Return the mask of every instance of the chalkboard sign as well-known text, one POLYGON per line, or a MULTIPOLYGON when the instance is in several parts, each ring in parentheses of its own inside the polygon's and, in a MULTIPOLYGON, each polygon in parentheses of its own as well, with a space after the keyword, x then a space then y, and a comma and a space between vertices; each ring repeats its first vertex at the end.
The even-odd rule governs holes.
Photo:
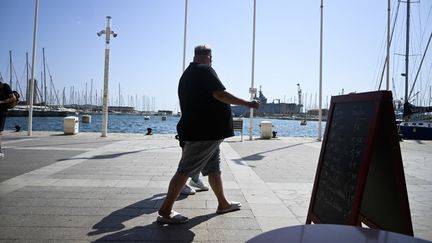
POLYGON ((332 97, 325 134, 322 146, 306 223, 323 223, 357 225, 363 222, 373 227, 385 229, 401 233, 410 234, 411 217, 409 213, 408 198, 394 199, 398 195, 403 194, 407 195, 402 163, 393 110, 391 92, 385 91, 371 92, 332 97), (378 197, 381 201, 377 204, 376 194, 389 196, 389 199, 378 197), (388 204, 394 204, 387 208, 387 213, 380 209, 388 204), (395 217, 394 214, 400 214, 401 211, 404 215, 400 217, 395 217), (381 186, 374 187, 379 181, 381 186), (388 200, 396 200, 397 202, 389 202, 388 200), (398 223, 392 222, 396 218, 398 223), (401 222, 407 220, 408 224, 401 222))
POLYGON ((343 224, 349 221, 349 217, 351 214, 361 164, 364 153, 364 149, 367 137, 368 131, 371 125, 371 119, 374 103, 370 101, 361 103, 351 102, 335 104, 333 111, 333 118, 329 125, 327 139, 320 175, 320 179, 316 194, 316 201, 321 202, 314 205, 314 211, 318 217, 324 219, 323 222, 343 224))

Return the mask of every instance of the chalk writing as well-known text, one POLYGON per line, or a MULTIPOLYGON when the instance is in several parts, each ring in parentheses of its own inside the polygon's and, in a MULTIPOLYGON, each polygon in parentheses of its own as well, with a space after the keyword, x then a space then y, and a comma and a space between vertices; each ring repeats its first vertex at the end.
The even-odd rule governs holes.
POLYGON ((356 184, 364 151, 366 138, 371 121, 372 111, 374 105, 373 101, 362 102, 354 102, 336 103, 334 107, 333 115, 326 131, 327 139, 325 147, 316 195, 314 207, 314 211, 323 223, 345 224, 351 212, 356 188, 356 184))

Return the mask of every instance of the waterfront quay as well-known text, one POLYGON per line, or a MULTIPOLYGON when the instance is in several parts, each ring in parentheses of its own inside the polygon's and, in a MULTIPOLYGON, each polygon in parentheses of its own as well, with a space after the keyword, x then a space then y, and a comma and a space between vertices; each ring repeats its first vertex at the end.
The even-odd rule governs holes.
MULTIPOLYGON (((222 215, 215 214, 217 202, 212 191, 198 192, 194 195, 179 197, 173 208, 189 217, 191 222, 180 225, 163 225, 156 222, 157 211, 165 196, 169 181, 175 172, 181 153, 178 142, 173 135, 157 135, 147 136, 140 134, 108 133, 108 137, 102 138, 99 133, 82 133, 66 136, 61 132, 35 132, 29 137, 26 132, 4 131, 2 145, 7 157, 0 159, 0 242, 104 242, 108 241, 159 242, 243 242, 267 231, 282 227, 305 224, 321 145, 315 138, 282 137, 266 140, 255 138, 249 141, 246 135, 242 143, 239 136, 227 139, 221 146, 222 174, 225 191, 229 200, 240 201, 243 205, 240 211, 222 215)), ((414 233, 416 237, 432 241, 432 141, 401 141, 401 147, 414 233)))

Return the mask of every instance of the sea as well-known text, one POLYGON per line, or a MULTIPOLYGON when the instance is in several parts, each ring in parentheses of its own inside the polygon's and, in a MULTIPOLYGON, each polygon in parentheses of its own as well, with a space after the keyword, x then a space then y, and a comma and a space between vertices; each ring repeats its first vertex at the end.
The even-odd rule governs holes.
MULTIPOLYGON (((151 116, 149 120, 145 120, 143 115, 109 114, 108 119, 108 124, 107 133, 130 133, 147 134, 147 128, 151 128, 153 134, 176 134, 176 126, 179 120, 178 116, 167 116, 167 120, 162 120, 161 116, 151 116)), ((300 125, 300 120, 288 120, 282 119, 260 118, 253 118, 253 136, 260 136, 261 130, 260 123, 264 121, 268 121, 272 123, 272 131, 277 132, 276 136, 281 137, 318 137, 318 121, 307 121, 307 125, 300 125)), ((64 132, 64 117, 33 117, 32 127, 32 131, 43 131, 64 132)), ((102 126, 102 115, 91 115, 91 123, 82 123, 82 115, 77 115, 79 123, 79 132, 101 132, 102 126)), ((15 130, 16 125, 20 126, 22 131, 28 131, 28 117, 7 117, 5 126, 5 130, 15 130)), ((249 133, 250 118, 243 118, 243 135, 248 137, 249 133)), ((327 122, 322 121, 322 136, 327 122)), ((236 135, 240 135, 240 131, 235 131, 236 135)))

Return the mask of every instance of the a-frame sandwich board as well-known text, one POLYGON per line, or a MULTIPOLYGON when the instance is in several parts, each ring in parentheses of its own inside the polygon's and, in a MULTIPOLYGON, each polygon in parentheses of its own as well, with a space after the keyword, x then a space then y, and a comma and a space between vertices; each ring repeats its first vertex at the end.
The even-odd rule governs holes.
POLYGON ((332 97, 327 123, 320 154, 309 208, 306 223, 321 223, 355 225, 365 224, 370 227, 409 235, 413 235, 412 225, 407 192, 398 135, 392 101, 391 91, 377 91, 371 92, 345 95, 332 97))

